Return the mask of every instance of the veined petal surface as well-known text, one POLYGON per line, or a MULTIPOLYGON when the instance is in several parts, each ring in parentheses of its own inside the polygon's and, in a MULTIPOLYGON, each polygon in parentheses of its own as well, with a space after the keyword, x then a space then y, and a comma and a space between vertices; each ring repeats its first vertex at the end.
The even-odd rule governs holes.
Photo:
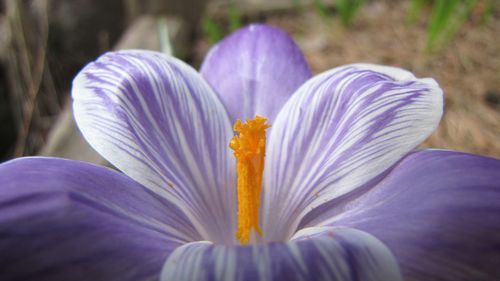
POLYGON ((299 86, 311 77, 311 71, 300 49, 284 31, 270 26, 259 24, 252 24, 235 32, 214 46, 207 55, 201 67, 201 73, 221 98, 226 107, 232 122, 238 119, 244 120, 253 118, 257 115, 265 117, 272 124, 278 112, 299 86))
POLYGON ((332 281, 336 280, 343 281, 357 280, 374 281, 395 281, 402 280, 396 261, 390 252, 382 243, 372 236, 361 231, 345 228, 324 228, 312 230, 295 240, 284 243, 258 244, 250 246, 225 246, 215 245, 205 242, 196 242, 185 245, 175 250, 164 266, 160 281, 187 280, 207 281, 212 280, 251 281, 297 281, 301 280, 332 281))
POLYGON ((342 206, 337 215, 330 215, 338 211, 332 208, 331 213, 326 212, 310 221, 308 225, 326 225, 354 227, 366 231, 378 238, 391 249, 400 264, 405 279, 427 281, 435 280, 452 281, 481 280, 500 280, 500 201, 500 160, 458 152, 433 150, 426 150, 411 154, 399 163, 384 180, 354 200, 342 206))
POLYGON ((234 159, 227 147, 232 134, 231 125, 224 108, 211 88, 195 70, 180 60, 152 51, 129 50, 106 54, 84 68, 74 80, 72 93, 76 121, 86 140, 107 160, 130 177, 182 208, 205 239, 220 243, 232 243, 235 224, 235 182, 234 159))
POLYGON ((409 72, 398 68, 364 64, 353 64, 333 69, 313 78, 301 87, 287 103, 277 117, 268 142, 264 184, 264 231, 269 241, 284 241, 293 234, 301 218, 311 210, 360 187, 376 178, 429 136, 437 126, 442 114, 443 102, 442 91, 433 79, 418 79, 409 72))
POLYGON ((189 241, 200 239, 200 236, 180 209, 122 174, 102 167, 75 161, 52 158, 20 158, 0 165, 0 280, 6 281, 23 280, 49 281, 86 280, 104 281, 117 279, 126 281, 151 280, 157 278, 166 259, 175 248, 189 241))

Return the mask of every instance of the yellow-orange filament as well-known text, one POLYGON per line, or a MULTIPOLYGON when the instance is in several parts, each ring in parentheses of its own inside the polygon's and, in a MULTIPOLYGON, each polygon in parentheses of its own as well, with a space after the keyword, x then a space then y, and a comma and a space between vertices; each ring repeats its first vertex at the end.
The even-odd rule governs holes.
POLYGON ((241 244, 248 244, 252 228, 262 237, 262 231, 259 225, 259 217, 260 197, 262 185, 266 140, 266 134, 265 130, 271 126, 266 123, 267 119, 259 116, 252 120, 247 120, 247 123, 242 123, 239 119, 234 123, 234 130, 240 134, 232 138, 229 146, 232 149, 237 160, 237 187, 238 209, 238 225, 236 235, 241 244))

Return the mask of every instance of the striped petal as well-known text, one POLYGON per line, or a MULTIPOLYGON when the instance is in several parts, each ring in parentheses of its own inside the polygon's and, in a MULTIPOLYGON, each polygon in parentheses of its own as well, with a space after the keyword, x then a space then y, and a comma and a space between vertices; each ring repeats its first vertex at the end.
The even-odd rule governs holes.
POLYGON ((109 169, 80 162, 53 158, 22 158, 0 164, 0 280, 46 281, 89 280, 104 281, 117 279, 125 281, 152 280, 157 279, 165 260, 174 249, 185 242, 200 239, 199 235, 180 209, 123 175, 109 169))
POLYGON ((83 69, 74 80, 72 93, 76 121, 85 138, 107 160, 126 174, 185 210, 188 216, 205 239, 221 243, 231 243, 234 239, 232 233, 235 227, 234 160, 227 147, 232 134, 231 125, 223 106, 208 85, 196 71, 181 61, 155 52, 145 51, 123 51, 114 53, 107 53, 83 69))
POLYGON ((300 49, 286 33, 279 29, 266 25, 254 24, 237 31, 218 43, 210 50, 203 63, 201 69, 202 75, 219 95, 226 107, 233 123, 236 119, 252 119, 257 115, 266 117, 271 123, 281 108, 298 87, 311 77, 310 69, 300 49))
POLYGON ((264 194, 264 233, 269 241, 281 241, 292 235, 304 214, 321 205, 358 188, 374 180, 416 146, 429 136, 436 127, 442 115, 443 99, 441 89, 433 79, 417 79, 409 72, 396 68, 374 65, 356 64, 333 69, 310 80, 298 90, 278 115, 269 139, 267 154, 264 194))
POLYGON ((310 221, 309 225, 339 225, 359 228, 372 234, 385 243, 392 251, 400 264, 404 277, 408 280, 430 281, 434 280, 453 281, 480 280, 500 280, 500 189, 500 160, 457 152, 428 150, 411 154, 398 164, 382 182, 346 204, 339 204, 344 211, 336 215, 331 215, 339 211, 332 207, 329 216, 322 216, 310 221))
POLYGON ((372 236, 360 231, 344 228, 330 229, 313 229, 295 241, 247 246, 223 246, 202 242, 187 244, 175 250, 164 266, 161 276, 161 281, 188 280, 207 281, 211 280, 252 281, 292 281, 306 280, 325 281, 338 280, 395 281, 402 280, 396 261, 388 249, 379 241, 372 236))

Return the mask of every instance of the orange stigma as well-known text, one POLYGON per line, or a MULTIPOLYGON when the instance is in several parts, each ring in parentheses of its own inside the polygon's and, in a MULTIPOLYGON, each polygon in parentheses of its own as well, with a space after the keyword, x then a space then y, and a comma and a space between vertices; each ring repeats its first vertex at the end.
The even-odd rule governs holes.
POLYGON ((265 130, 271 126, 266 123, 267 119, 259 116, 252 120, 247 120, 246 125, 239 120, 236 121, 233 129, 240 134, 232 138, 229 147, 234 150, 234 154, 237 160, 237 176, 238 222, 236 237, 242 244, 248 244, 252 228, 262 237, 262 231, 259 225, 259 217, 260 197, 262 189, 262 183, 266 142, 266 134, 265 130))

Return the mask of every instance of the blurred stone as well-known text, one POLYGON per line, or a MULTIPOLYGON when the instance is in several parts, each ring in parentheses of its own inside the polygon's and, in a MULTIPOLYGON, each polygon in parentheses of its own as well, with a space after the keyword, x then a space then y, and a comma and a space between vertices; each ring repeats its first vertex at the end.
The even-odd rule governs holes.
POLYGON ((148 49, 161 51, 165 53, 171 54, 175 53, 176 57, 183 57, 188 49, 189 33, 186 22, 179 17, 169 16, 160 16, 144 15, 136 19, 119 40, 115 47, 116 50, 133 48, 140 49, 148 49))
POLYGON ((187 29, 193 31, 198 25, 203 15, 208 0, 185 0, 181 1, 175 0, 126 0, 127 13, 129 18, 134 19, 141 15, 147 14, 157 16, 165 15, 168 17, 173 17, 181 19, 186 25, 187 29))

